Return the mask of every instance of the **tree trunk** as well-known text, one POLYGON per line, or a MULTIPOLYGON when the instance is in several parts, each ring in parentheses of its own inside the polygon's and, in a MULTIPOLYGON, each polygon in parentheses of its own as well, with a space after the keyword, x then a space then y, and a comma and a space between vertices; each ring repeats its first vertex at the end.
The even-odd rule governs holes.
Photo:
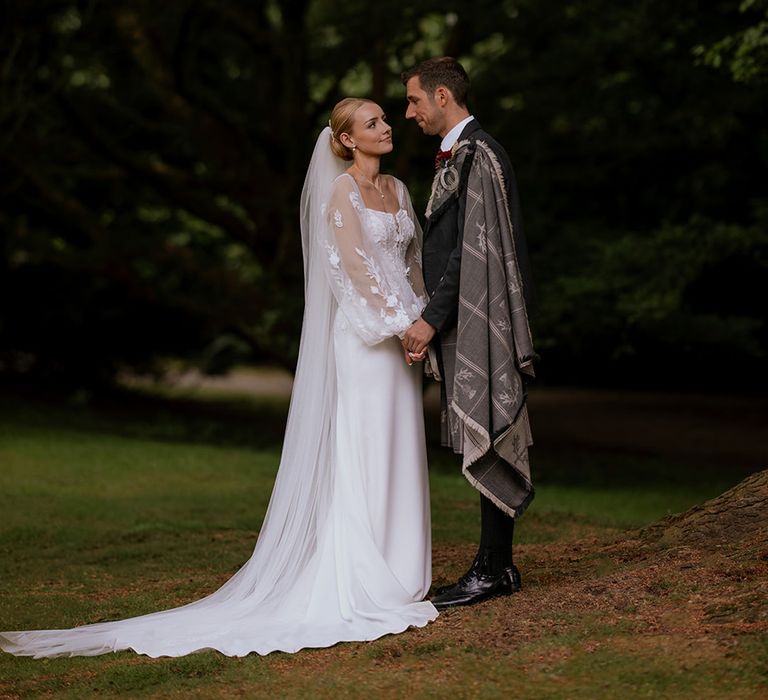
POLYGON ((640 534, 644 541, 665 546, 687 545, 699 548, 724 548, 738 554, 768 558, 768 469, 750 476, 719 496, 680 514, 669 516, 643 529, 640 534))

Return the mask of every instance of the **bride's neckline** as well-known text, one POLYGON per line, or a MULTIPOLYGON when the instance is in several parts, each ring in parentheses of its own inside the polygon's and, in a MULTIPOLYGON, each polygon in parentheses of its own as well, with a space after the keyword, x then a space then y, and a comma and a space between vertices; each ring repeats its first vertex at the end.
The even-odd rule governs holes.
POLYGON ((368 211, 384 214, 395 217, 403 211, 405 211, 404 207, 400 206, 399 195, 398 196, 398 208, 397 212, 390 212, 385 210, 381 210, 367 206, 363 198, 362 193, 356 179, 348 171, 341 174, 351 178, 359 196, 362 208, 368 211))

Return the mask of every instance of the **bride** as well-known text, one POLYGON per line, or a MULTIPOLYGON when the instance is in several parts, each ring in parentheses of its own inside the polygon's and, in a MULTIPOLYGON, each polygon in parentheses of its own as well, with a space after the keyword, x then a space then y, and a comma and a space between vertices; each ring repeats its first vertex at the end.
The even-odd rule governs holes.
POLYGON ((230 656, 330 646, 338 642, 370 640, 436 619, 437 609, 424 599, 431 582, 430 512, 419 368, 413 361, 423 358, 404 353, 399 338, 419 315, 426 301, 420 264, 420 230, 404 183, 379 172, 380 157, 393 149, 391 130, 380 107, 368 99, 346 98, 337 104, 314 149, 301 198, 301 224, 305 277, 305 308, 298 362, 279 470, 265 519, 251 558, 231 579, 210 596, 181 607, 129 619, 58 630, 0 632, 0 648, 13 654, 40 657, 90 655, 129 649, 152 657, 177 656, 212 648, 230 656))

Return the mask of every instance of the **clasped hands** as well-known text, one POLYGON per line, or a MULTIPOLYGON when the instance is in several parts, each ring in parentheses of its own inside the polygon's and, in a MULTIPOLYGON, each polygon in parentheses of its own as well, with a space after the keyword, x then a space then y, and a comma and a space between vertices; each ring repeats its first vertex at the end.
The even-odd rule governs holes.
POLYGON ((418 319, 407 329, 401 342, 403 348, 405 360, 408 365, 412 365, 414 361, 422 361, 426 356, 428 345, 436 333, 436 329, 432 325, 420 318, 418 319))

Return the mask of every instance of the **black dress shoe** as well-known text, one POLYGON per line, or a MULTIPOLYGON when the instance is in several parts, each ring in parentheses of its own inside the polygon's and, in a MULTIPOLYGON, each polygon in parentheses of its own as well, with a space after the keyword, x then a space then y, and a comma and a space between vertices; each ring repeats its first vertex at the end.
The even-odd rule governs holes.
POLYGON ((433 597, 440 595, 446 592, 452 588, 457 584, 452 583, 450 584, 442 585, 435 588, 433 593, 433 597))
POLYGON ((499 596, 512 594, 521 590, 521 579, 519 571, 515 566, 511 565, 498 574, 487 574, 472 568, 453 585, 446 588, 441 588, 437 594, 430 599, 436 608, 443 609, 450 607, 472 605, 499 596))

